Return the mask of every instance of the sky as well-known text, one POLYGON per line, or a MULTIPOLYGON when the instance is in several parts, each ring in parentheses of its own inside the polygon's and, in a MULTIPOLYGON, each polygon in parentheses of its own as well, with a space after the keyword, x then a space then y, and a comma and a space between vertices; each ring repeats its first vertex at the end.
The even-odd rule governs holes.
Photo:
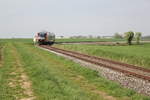
POLYGON ((82 35, 86 36, 87 35, 92 35, 107 36, 112 35, 117 32, 123 34, 123 33, 131 30, 137 32, 142 32, 144 36, 145 35, 150 35, 150 0, 0 0, 0 38, 10 38, 14 37, 19 38, 25 38, 32 37, 38 32, 45 30, 50 32, 54 32, 57 36, 65 36, 82 35))

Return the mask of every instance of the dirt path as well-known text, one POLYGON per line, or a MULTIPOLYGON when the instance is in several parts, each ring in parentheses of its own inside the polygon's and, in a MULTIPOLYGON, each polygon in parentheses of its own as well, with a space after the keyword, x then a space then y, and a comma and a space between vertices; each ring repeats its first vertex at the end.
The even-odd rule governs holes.
POLYGON ((14 94, 14 96, 16 99, 17 100, 35 100, 36 96, 35 98, 32 88, 32 84, 29 79, 27 75, 24 70, 20 60, 18 52, 17 52, 15 47, 12 46, 12 50, 11 52, 13 55, 14 61, 14 65, 13 63, 14 67, 13 65, 11 71, 10 75, 11 77, 9 80, 9 86, 14 90, 15 90, 14 92, 18 94, 14 94))

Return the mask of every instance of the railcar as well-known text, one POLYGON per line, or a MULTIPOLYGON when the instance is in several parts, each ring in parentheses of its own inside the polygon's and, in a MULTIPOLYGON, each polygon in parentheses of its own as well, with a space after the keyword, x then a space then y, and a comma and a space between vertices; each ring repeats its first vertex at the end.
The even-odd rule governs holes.
POLYGON ((55 41, 55 34, 50 32, 38 32, 35 36, 33 40, 34 42, 34 44, 43 45, 52 45, 55 41))

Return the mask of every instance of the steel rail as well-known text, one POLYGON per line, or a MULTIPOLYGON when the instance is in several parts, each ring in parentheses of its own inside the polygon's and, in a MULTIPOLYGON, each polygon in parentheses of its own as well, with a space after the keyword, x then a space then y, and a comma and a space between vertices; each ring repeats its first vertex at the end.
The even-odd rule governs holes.
MULTIPOLYGON (((70 51, 69 52, 78 54, 84 56, 89 57, 94 59, 101 60, 106 62, 110 62, 110 63, 119 65, 124 66, 130 68, 142 70, 142 71, 150 73, 150 69, 146 69, 141 67, 129 64, 124 63, 111 60, 99 57, 91 56, 84 54, 76 52, 70 51)), ((53 48, 65 51, 67 50, 65 50, 53 47, 51 48, 53 48)))

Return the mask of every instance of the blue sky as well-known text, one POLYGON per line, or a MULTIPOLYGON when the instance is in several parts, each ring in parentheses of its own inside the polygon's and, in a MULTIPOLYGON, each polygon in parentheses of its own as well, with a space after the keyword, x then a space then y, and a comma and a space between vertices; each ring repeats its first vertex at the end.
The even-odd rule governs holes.
POLYGON ((130 30, 143 32, 143 35, 150 35, 150 12, 149 14, 150 6, 150 0, 0 0, 0 38, 13 37, 33 37, 35 33, 40 31, 45 30, 52 32, 53 32, 58 36, 62 35, 66 36, 79 35, 112 35, 116 32, 118 32, 122 33, 130 30))

